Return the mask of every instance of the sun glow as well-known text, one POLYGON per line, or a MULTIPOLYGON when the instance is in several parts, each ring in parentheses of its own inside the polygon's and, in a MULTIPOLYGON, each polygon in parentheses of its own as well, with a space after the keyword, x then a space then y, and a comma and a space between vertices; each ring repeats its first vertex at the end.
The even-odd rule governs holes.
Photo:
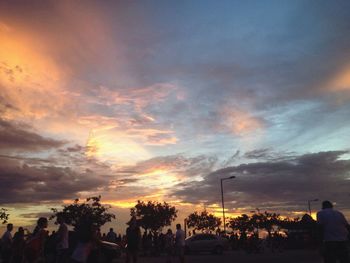
POLYGON ((145 185, 149 187, 160 187, 164 188, 171 187, 176 184, 179 180, 176 174, 173 173, 169 171, 160 169, 155 169, 155 170, 140 175, 139 178, 138 184, 145 185))
POLYGON ((92 157, 106 161, 117 161, 121 162, 126 165, 129 164, 133 164, 138 161, 145 159, 150 158, 150 154, 139 144, 127 138, 126 139, 126 135, 119 132, 108 132, 110 131, 96 132, 91 131, 86 146, 86 156, 90 158, 92 157))

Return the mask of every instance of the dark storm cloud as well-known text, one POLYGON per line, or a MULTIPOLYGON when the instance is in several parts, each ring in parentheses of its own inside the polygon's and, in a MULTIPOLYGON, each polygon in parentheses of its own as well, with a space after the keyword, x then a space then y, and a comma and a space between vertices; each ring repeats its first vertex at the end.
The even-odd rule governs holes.
POLYGON ((350 160, 341 157, 349 152, 343 151, 333 151, 308 154, 286 158, 286 160, 268 161, 244 164, 220 169, 205 176, 203 181, 179 185, 181 189, 173 192, 173 194, 187 202, 197 203, 201 199, 207 204, 220 203, 220 178, 236 175, 235 179, 224 181, 225 197, 229 208, 258 207, 266 209, 272 208, 279 211, 304 209, 307 200, 316 198, 323 199, 329 199, 338 203, 338 206, 343 207, 348 201, 348 194, 350 187, 350 160))
POLYGON ((19 150, 24 151, 33 151, 46 150, 52 148, 56 148, 61 146, 65 144, 65 142, 44 137, 32 131, 30 126, 21 123, 11 122, 0 119, 0 149, 8 151, 15 151, 19 150))
POLYGON ((53 165, 42 166, 32 166, 25 163, 25 159, 21 160, 12 158, 0 157, 0 204, 21 203, 36 203, 48 201, 60 201, 63 199, 72 199, 78 196, 80 191, 92 191, 107 184, 109 176, 100 176, 89 169, 82 172, 75 171, 68 167, 57 166, 53 165))

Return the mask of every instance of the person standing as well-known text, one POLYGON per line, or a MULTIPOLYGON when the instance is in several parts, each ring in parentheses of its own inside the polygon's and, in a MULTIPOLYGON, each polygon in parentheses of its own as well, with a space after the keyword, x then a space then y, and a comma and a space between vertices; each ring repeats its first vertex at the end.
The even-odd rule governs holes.
POLYGON ((43 261, 45 257, 44 252, 44 248, 46 240, 48 235, 46 229, 48 226, 48 222, 47 218, 43 217, 40 217, 37 222, 37 225, 34 230, 32 235, 27 241, 24 251, 25 262, 30 263, 40 262, 40 260, 43 261))
POLYGON ((19 227, 17 232, 14 234, 12 246, 12 256, 11 263, 21 263, 23 262, 23 258, 25 243, 24 235, 24 231, 23 227, 19 227))
POLYGON ((13 224, 9 224, 8 223, 6 232, 4 233, 1 239, 1 249, 2 261, 3 263, 7 263, 10 262, 12 251, 12 243, 13 241, 11 231, 12 233, 13 228, 13 224))
POLYGON ((106 237, 106 241, 114 243, 118 242, 117 241, 117 234, 115 233, 113 228, 110 228, 109 232, 108 232, 106 237))
POLYGON ((177 224, 176 227, 175 242, 176 252, 179 258, 180 262, 180 263, 184 263, 185 261, 184 255, 185 249, 185 233, 181 228, 181 224, 177 224))
POLYGON ((69 233, 68 228, 64 215, 60 214, 57 217, 57 222, 59 225, 58 232, 57 230, 56 237, 57 244, 56 247, 56 263, 63 263, 67 262, 69 245, 69 233))
POLYGON ((126 254, 127 252, 126 259, 126 263, 129 263, 131 258, 132 258, 133 263, 137 263, 138 257, 138 252, 141 239, 141 234, 140 229, 138 226, 136 218, 133 216, 129 222, 128 221, 129 226, 126 231, 126 254))
POLYGON ((93 249, 100 244, 100 239, 98 239, 97 234, 98 231, 96 227, 93 223, 89 218, 83 218, 76 227, 75 231, 76 233, 77 243, 73 252, 71 256, 71 263, 80 263, 93 262, 93 249))
POLYGON ((171 262, 171 258, 173 254, 174 241, 174 237, 173 233, 171 229, 168 229, 168 230, 164 238, 165 238, 165 250, 167 254, 167 261, 165 262, 169 263, 171 262))
POLYGON ((333 209, 333 204, 329 201, 324 201, 322 204, 322 210, 317 213, 317 222, 320 226, 322 230, 323 238, 323 255, 325 263, 334 263, 338 262, 343 263, 349 263, 349 258, 347 249, 348 233, 349 224, 342 213, 338 211, 333 209))

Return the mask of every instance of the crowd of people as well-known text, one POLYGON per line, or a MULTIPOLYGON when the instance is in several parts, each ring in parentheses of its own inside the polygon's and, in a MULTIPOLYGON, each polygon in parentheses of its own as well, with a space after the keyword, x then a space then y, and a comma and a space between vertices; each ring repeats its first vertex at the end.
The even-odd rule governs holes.
MULTIPOLYGON (((1 263, 80 263, 99 262, 102 241, 117 244, 126 252, 126 263, 132 262, 137 263, 139 256, 153 256, 166 255, 166 263, 172 262, 175 257, 177 262, 183 263, 185 251, 185 232, 181 229, 181 225, 177 224, 175 233, 169 228, 166 233, 145 230, 142 235, 136 218, 132 217, 128 223, 125 235, 116 234, 112 227, 107 234, 101 234, 100 229, 87 218, 83 218, 74 231, 70 231, 63 215, 57 215, 58 229, 50 234, 47 230, 48 224, 47 218, 40 217, 33 232, 28 234, 23 227, 19 227, 13 236, 14 224, 8 224, 5 232, 1 238, 1 263)), ((317 213, 317 226, 321 234, 319 238, 325 263, 349 263, 348 251, 349 231, 349 225, 342 213, 334 209, 332 203, 325 200, 322 205, 322 210, 317 213)), ((250 235, 233 233, 229 235, 223 235, 229 240, 232 250, 244 249, 249 253, 260 253, 266 248, 274 252, 283 250, 288 244, 298 244, 302 247, 308 247, 313 244, 311 236, 305 235, 292 235, 282 236, 277 230, 264 239, 259 238, 258 232, 250 235)), ((196 235, 195 230, 188 235, 196 235)))
POLYGON ((126 262, 128 263, 132 260, 133 263, 137 263, 139 255, 141 251, 143 256, 158 256, 163 253, 167 254, 167 258, 166 262, 168 263, 172 261, 173 256, 177 256, 180 263, 184 263, 185 245, 185 232, 181 229, 181 225, 179 224, 176 225, 176 232, 174 235, 171 229, 167 230, 166 234, 149 231, 150 232, 145 231, 141 238, 141 233, 139 228, 137 225, 136 218, 133 217, 129 222, 129 226, 126 231, 125 241, 126 245, 126 262))
POLYGON ((46 255, 52 241, 53 239, 55 243, 55 248, 56 262, 61 262, 61 260, 68 252, 68 228, 61 217, 58 217, 57 221, 59 225, 58 231, 50 235, 47 230, 48 224, 48 219, 44 217, 40 217, 37 221, 37 224, 32 233, 27 233, 23 227, 19 227, 16 233, 12 236, 12 232, 14 228, 13 224, 8 224, 6 230, 1 239, 1 253, 2 263, 28 263, 45 262, 46 255))
POLYGON ((185 234, 178 223, 175 236, 170 228, 165 235, 145 231, 145 235, 141 236, 141 232, 135 217, 132 217, 128 224, 125 235, 116 234, 112 227, 107 234, 101 234, 100 229, 87 219, 82 220, 74 231, 69 231, 68 226, 65 221, 64 217, 59 215, 57 218, 58 227, 57 231, 47 232, 48 222, 47 218, 42 217, 37 220, 37 225, 32 233, 27 233, 23 227, 19 227, 16 233, 12 234, 14 227, 12 223, 8 224, 5 232, 1 238, 1 263, 91 263, 95 263, 100 262, 101 245, 103 241, 116 244, 126 252, 126 262, 132 262, 137 263, 139 255, 150 256, 155 256, 165 252, 168 256, 167 262, 170 262, 175 253, 179 256, 180 262, 184 262, 184 256, 185 234))

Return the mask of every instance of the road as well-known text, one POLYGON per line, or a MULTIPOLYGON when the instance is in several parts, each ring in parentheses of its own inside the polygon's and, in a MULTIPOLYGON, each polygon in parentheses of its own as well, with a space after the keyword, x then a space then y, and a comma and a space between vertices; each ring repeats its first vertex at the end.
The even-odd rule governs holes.
MULTIPOLYGON (((247 254, 241 251, 227 251, 222 255, 202 254, 194 255, 190 255, 186 256, 185 263, 230 263, 234 262, 241 263, 304 263, 322 263, 322 258, 317 250, 293 250, 289 251, 285 251, 280 253, 274 253, 266 252, 262 254, 247 254)), ((138 263, 166 263, 166 257, 164 256, 159 257, 140 257, 138 263)), ((124 256, 115 262, 125 262, 125 258, 124 256)), ((172 263, 180 262, 175 257, 172 259, 172 263)))

